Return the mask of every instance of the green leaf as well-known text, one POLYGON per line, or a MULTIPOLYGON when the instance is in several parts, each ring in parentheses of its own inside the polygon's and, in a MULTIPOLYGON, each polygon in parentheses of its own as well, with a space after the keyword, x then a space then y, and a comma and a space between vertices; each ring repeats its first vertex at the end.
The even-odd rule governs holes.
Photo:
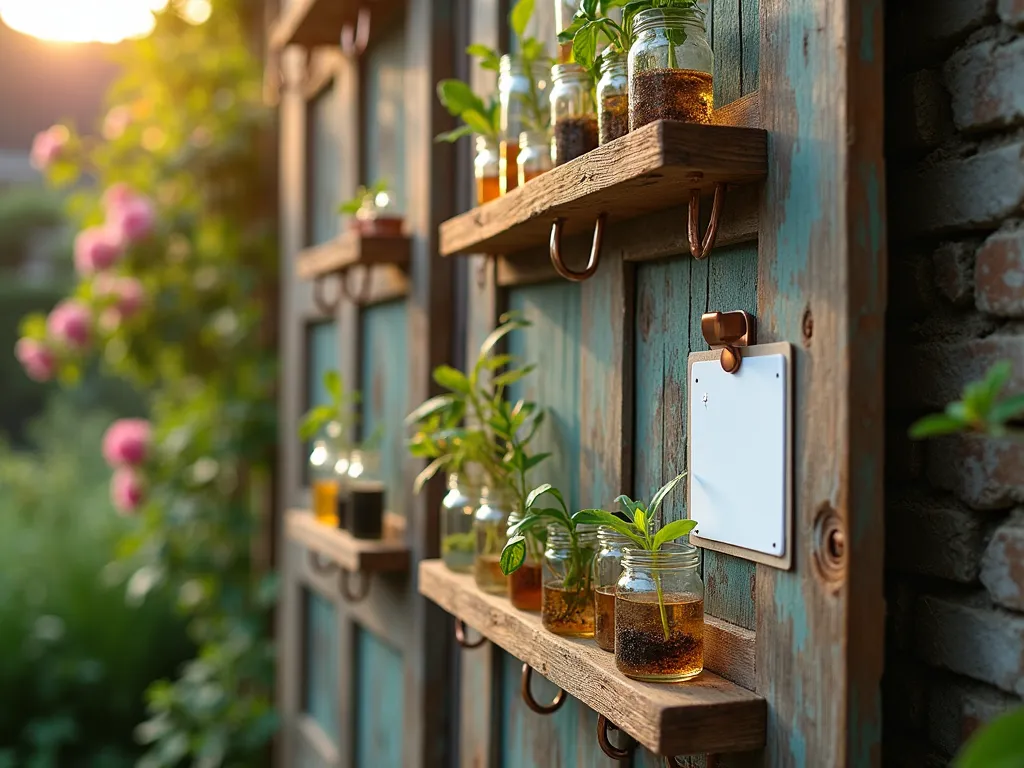
POLYGON ((697 525, 696 521, 686 519, 671 522, 661 528, 654 537, 652 549, 656 551, 665 543, 689 534, 697 525))
POLYGON ((550 452, 545 452, 527 458, 525 462, 525 470, 528 471, 534 468, 552 455, 550 452))
POLYGON ((473 129, 467 125, 463 125, 450 131, 440 133, 435 136, 435 142, 444 142, 453 143, 464 136, 468 136, 474 133, 473 129))
POLYGON ((535 0, 519 0, 512 9, 509 16, 509 22, 512 29, 517 38, 523 38, 534 11, 535 0))
POLYGON ((423 487, 437 472, 448 464, 452 458, 451 454, 446 454, 434 460, 423 470, 417 476, 414 483, 414 493, 419 494, 423 487))
POLYGON ((634 512, 634 525, 639 531, 646 532, 646 522, 647 522, 644 511, 641 508, 637 508, 634 512))
POLYGON ((993 721, 980 729, 973 735, 954 760, 954 768, 1018 768, 1024 764, 1024 707, 1020 707, 993 721))
POLYGON ((649 513, 652 519, 656 515, 659 507, 664 499, 686 475, 686 470, 678 475, 673 479, 664 485, 657 491, 652 499, 651 504, 649 509, 649 513))
POLYGON ((628 511, 631 516, 635 516, 636 511, 640 505, 640 503, 633 500, 624 494, 616 498, 616 502, 622 504, 628 511))
POLYGON ((441 386, 452 391, 464 394, 469 394, 471 390, 469 382, 466 376, 460 371, 448 365, 441 365, 434 369, 433 376, 435 382, 441 386))
POLYGON ((452 406, 455 401, 455 397, 449 394, 432 397, 423 403, 404 418, 407 426, 423 420, 427 417, 452 406))
POLYGON ((539 497, 552 490, 553 486, 549 483, 545 483, 532 489, 526 497, 525 506, 527 509, 531 508, 539 497))
POLYGON ((588 18, 595 18, 598 10, 598 0, 581 0, 581 9, 588 18))
POLYGON ((473 110, 484 112, 486 108, 482 101, 472 90, 469 85, 462 81, 454 79, 446 79, 440 81, 437 86, 437 95, 443 106, 454 116, 461 116, 465 111, 473 110))
POLYGON ((325 372, 323 379, 323 383, 326 390, 332 397, 337 404, 342 400, 342 391, 343 387, 340 374, 334 370, 325 372))
POLYGON ((507 576, 518 569, 524 562, 526 554, 526 537, 522 535, 518 535, 510 538, 501 552, 499 564, 503 574, 507 576))
POLYGON ((299 431, 300 440, 306 441, 311 440, 327 423, 336 418, 337 414, 335 407, 324 405, 311 409, 303 418, 299 431))
POLYGON ((600 24, 592 21, 583 26, 575 35, 573 39, 573 57, 574 61, 589 70, 593 65, 597 50, 597 35, 600 24))
POLYGON ((573 524, 590 524, 607 526, 631 539, 642 549, 646 549, 646 544, 631 523, 625 521, 608 511, 599 509, 586 509, 575 512, 572 516, 573 524))
POLYGON ((494 378, 492 384, 495 386, 508 386, 520 380, 535 370, 537 366, 534 364, 530 364, 518 369, 508 371, 494 378))
POLYGON ((562 44, 571 43, 577 31, 585 25, 589 20, 585 14, 581 11, 577 11, 570 23, 567 27, 558 33, 558 41, 562 44))
POLYGON ((470 109, 461 114, 461 119, 475 132, 487 136, 492 132, 493 127, 489 118, 480 111, 474 109, 470 109))
POLYGON ((931 414, 918 420, 910 427, 909 436, 913 439, 918 439, 953 434, 968 430, 968 424, 963 420, 944 414, 931 414))
POLYGON ((506 335, 515 330, 528 327, 530 323, 513 316, 503 316, 501 324, 486 337, 479 350, 479 357, 481 360, 485 358, 499 341, 506 335))
POLYGON ((1013 421, 1024 417, 1024 393, 1007 398, 999 402, 994 405, 989 414, 990 421, 1003 424, 1009 421, 1013 421))

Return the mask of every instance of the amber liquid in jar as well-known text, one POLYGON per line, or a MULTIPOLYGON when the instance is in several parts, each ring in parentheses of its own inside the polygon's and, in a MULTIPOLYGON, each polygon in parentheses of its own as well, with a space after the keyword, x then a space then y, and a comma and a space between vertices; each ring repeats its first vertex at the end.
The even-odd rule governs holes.
POLYGON ((611 586, 595 588, 595 640, 598 646, 607 652, 614 652, 615 634, 615 602, 616 586, 611 586))
POLYGON ((693 123, 710 124, 713 105, 713 87, 711 74, 694 70, 676 69, 656 69, 635 73, 630 82, 632 108, 629 115, 629 129, 633 130, 652 122, 663 119, 693 123))
POLYGON ((592 637, 594 633, 594 602, 592 589, 579 589, 565 590, 560 581, 543 585, 542 620, 544 627, 555 634, 574 637, 592 637))
POLYGON ((542 572, 540 564, 524 563, 521 567, 508 576, 508 595, 513 606, 519 610, 540 611, 542 606, 542 572))
POLYGON ((489 202, 496 199, 501 196, 500 180, 498 176, 489 176, 476 179, 477 189, 477 201, 479 205, 489 202))
POLYGON ((703 600, 692 595, 664 594, 664 605, 669 632, 666 640, 656 592, 633 595, 617 595, 615 611, 615 642, 616 664, 619 670, 631 678, 650 682, 688 680, 703 671, 703 645, 704 637, 703 600))
POLYGON ((506 594, 508 577, 501 571, 500 562, 500 555, 485 555, 477 557, 474 564, 474 573, 477 584, 483 591, 494 594, 506 594))
POLYGON ((499 177, 500 189, 500 196, 505 194, 518 186, 518 164, 517 159, 520 151, 519 142, 504 141, 500 143, 499 166, 501 170, 499 177))
POLYGON ((334 527, 338 525, 337 507, 338 487, 338 482, 334 480, 315 480, 312 484, 312 502, 314 516, 318 522, 334 527))

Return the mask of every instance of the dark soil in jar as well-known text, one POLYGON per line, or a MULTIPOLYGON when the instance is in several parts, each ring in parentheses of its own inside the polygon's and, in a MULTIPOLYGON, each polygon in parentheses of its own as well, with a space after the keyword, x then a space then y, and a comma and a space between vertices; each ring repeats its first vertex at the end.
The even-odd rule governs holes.
POLYGON ((629 87, 629 127, 631 131, 655 121, 663 119, 694 123, 710 124, 713 105, 713 95, 712 78, 710 74, 693 70, 671 69, 657 69, 633 74, 629 87))
POLYGON ((554 128, 554 165, 561 165, 585 154, 598 146, 598 130, 596 117, 591 116, 565 118, 556 121, 554 128))
POLYGON ((352 487, 348 505, 348 528, 353 537, 363 539, 381 539, 383 532, 384 489, 383 484, 366 482, 352 487))
POLYGON ((628 104, 628 97, 624 95, 611 95, 602 98, 599 120, 599 141, 602 145, 629 133, 628 104))
POLYGON ((614 653, 617 668, 629 677, 642 680, 683 680, 699 674, 703 667, 703 600, 687 596, 665 594, 664 600, 665 614, 669 631, 666 639, 656 594, 644 594, 625 597, 616 595, 614 653))

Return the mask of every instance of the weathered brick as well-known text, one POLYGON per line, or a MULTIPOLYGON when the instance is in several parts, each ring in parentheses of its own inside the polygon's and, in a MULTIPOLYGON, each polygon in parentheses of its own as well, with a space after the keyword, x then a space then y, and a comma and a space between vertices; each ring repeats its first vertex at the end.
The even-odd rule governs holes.
POLYGON ((928 728, 930 741, 951 755, 958 751, 962 744, 981 726, 1021 703, 1019 698, 1011 696, 989 686, 943 675, 928 686, 928 728))
POLYGON ((900 366, 893 372, 901 378, 902 388, 893 394, 897 403, 932 408, 941 408, 951 401, 959 399, 966 384, 981 379, 993 364, 1001 360, 1009 360, 1013 366, 1013 374, 1006 390, 1013 392, 1024 390, 1024 336, 1005 333, 992 335, 979 339, 968 339, 952 342, 937 342, 917 345, 910 350, 900 366))
POLYGON ((927 663, 992 684, 1010 693, 1024 694, 1024 617, 1001 609, 989 607, 986 596, 942 598, 928 595, 919 599, 915 620, 915 644, 920 657, 927 663))
POLYGON ((1005 508, 1015 503, 1024 503, 1024 442, 1010 439, 997 439, 965 436, 945 438, 929 442, 927 449, 927 478, 934 486, 951 492, 975 509, 996 509, 1005 508))
POLYGON ((915 173, 897 182, 896 198, 906 201, 907 213, 904 221, 898 216, 894 222, 903 234, 938 233, 994 228, 1004 219, 1017 214, 1024 208, 1024 143, 1017 142, 1003 146, 985 150, 971 156, 946 160, 927 165, 915 173))
POLYGON ((973 300, 974 288, 975 252, 976 244, 968 242, 951 242, 940 245, 933 254, 932 258, 935 286, 941 294, 957 307, 969 304, 973 300))
POLYGON ((1020 27, 1024 27, 1024 0, 998 0, 998 13, 1000 18, 1007 24, 1020 27))
POLYGON ((1017 38, 1005 44, 992 40, 987 40, 960 51, 950 58, 945 68, 946 84, 952 96, 952 107, 955 124, 960 130, 977 130, 1014 125, 1024 120, 1024 62, 1024 38, 1017 38))
POLYGON ((1024 227, 1014 227, 997 232, 987 239, 977 253, 974 275, 975 283, 976 305, 982 311, 1006 317, 1024 317, 1024 227))
POLYGON ((1018 511, 1005 523, 995 531, 984 554, 981 564, 981 579, 993 600, 1002 606, 1024 612, 1024 512, 1018 511))
POLYGON ((983 525, 977 514, 947 498, 938 500, 913 495, 897 498, 887 503, 885 536, 886 566, 894 569, 937 577, 963 583, 971 583, 977 579, 984 543, 983 525))

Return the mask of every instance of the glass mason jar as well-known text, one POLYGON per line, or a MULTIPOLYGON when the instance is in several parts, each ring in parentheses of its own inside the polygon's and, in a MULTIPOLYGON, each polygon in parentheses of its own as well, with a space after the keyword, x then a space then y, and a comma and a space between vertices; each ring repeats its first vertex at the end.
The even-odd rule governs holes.
POLYGON ((629 84, 629 127, 630 131, 657 120, 666 119, 695 123, 710 123, 713 106, 713 54, 707 39, 703 11, 698 8, 670 8, 641 10, 634 19, 635 38, 629 52, 628 64, 629 84))
POLYGON ((517 159, 518 185, 522 185, 552 168, 552 162, 549 137, 547 131, 525 131, 520 134, 519 143, 519 152, 517 159))
POLYGON ((519 152, 518 140, 523 131, 544 131, 548 128, 547 99, 548 83, 546 70, 542 62, 534 62, 529 73, 522 59, 518 56, 506 55, 500 59, 499 88, 500 129, 499 142, 499 175, 500 191, 502 195, 516 187, 518 182, 517 159, 519 152))
POLYGON ((339 488, 339 484, 335 468, 339 453, 338 449, 341 436, 341 425, 336 422, 329 422, 325 429, 325 436, 315 440, 308 460, 310 474, 312 511, 317 521, 333 527, 337 525, 337 513, 336 506, 339 488))
POLYGON ((622 572, 623 549, 631 544, 631 540, 608 526, 600 526, 597 535, 599 547, 594 564, 595 618, 595 640, 598 646, 607 652, 613 652, 615 645, 615 601, 616 587, 622 572))
POLYGON ((442 560, 451 571, 470 573, 473 568, 475 545, 475 538, 473 528, 475 514, 480 504, 479 489, 459 473, 450 473, 448 477, 448 492, 442 501, 440 527, 442 560))
POLYGON ((634 679, 655 682, 673 682, 692 678, 703 670, 704 626, 704 587, 699 572, 700 554, 697 548, 688 544, 664 544, 658 552, 624 548, 623 571, 617 585, 615 600, 615 662, 619 671, 634 679))
POLYGON ((384 483, 380 480, 368 479, 351 479, 346 486, 348 521, 348 530, 355 539, 383 539, 383 520, 386 496, 384 483))
POLYGON ((333 472, 336 484, 336 526, 341 529, 347 529, 350 523, 349 506, 349 482, 350 452, 343 450, 339 450, 334 457, 333 472))
POLYGON ((597 86, 599 143, 603 145, 629 132, 627 54, 608 50, 602 55, 601 68, 601 76, 597 86))
POLYGON ((547 547, 544 554, 543 577, 542 623, 546 629, 558 635, 582 637, 592 637, 594 633, 593 561, 597 548, 597 525, 577 525, 575 543, 566 527, 554 524, 547 527, 547 547))
POLYGON ((494 594, 507 594, 507 578, 502 572, 500 566, 500 555, 507 541, 508 518, 514 507, 514 503, 510 494, 502 489, 487 487, 482 489, 479 507, 474 515, 475 546, 474 567, 474 575, 476 583, 481 590, 494 594))
MULTIPOLYGON (((508 583, 508 596, 513 606, 519 610, 541 611, 542 594, 541 553, 539 544, 532 535, 526 533, 526 556, 522 565, 507 577, 508 583)), ((508 530, 520 521, 521 517, 518 512, 513 512, 508 519, 508 530)))
POLYGON ((550 97, 551 119, 553 126, 552 159, 555 166, 561 165, 582 155, 598 146, 598 127, 592 92, 592 80, 584 68, 576 63, 556 64, 552 69, 552 85, 550 97))
POLYGON ((499 197, 501 193, 499 180, 500 172, 499 149, 497 140, 490 137, 477 135, 476 140, 476 153, 474 163, 474 171, 477 194, 477 204, 481 205, 499 197))

